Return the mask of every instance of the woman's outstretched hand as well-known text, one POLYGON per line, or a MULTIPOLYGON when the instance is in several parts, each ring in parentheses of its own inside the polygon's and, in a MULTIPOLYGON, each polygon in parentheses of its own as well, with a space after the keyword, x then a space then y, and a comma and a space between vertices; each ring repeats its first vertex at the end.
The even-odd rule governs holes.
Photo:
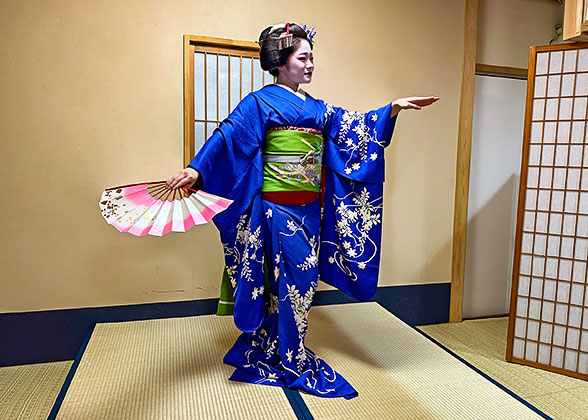
POLYGON ((190 187, 196 183, 200 176, 200 173, 196 170, 192 168, 188 167, 179 171, 172 177, 166 181, 168 188, 175 190, 175 189, 186 186, 186 187, 190 187))
POLYGON ((397 114, 402 110, 411 109, 419 110, 434 103, 439 100, 439 97, 431 96, 426 97, 411 97, 401 98, 396 100, 392 102, 391 113, 391 118, 397 114))

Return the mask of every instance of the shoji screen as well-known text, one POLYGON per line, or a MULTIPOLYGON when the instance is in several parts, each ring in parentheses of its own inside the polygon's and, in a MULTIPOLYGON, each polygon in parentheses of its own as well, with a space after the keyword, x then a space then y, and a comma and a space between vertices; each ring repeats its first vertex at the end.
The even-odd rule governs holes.
POLYGON ((531 48, 530 53, 525 125, 513 274, 507 353, 507 360, 562 373, 579 378, 588 379, 588 305, 587 280, 588 226, 588 145, 586 141, 588 85, 588 43, 531 48))
POLYGON ((228 39, 185 35, 184 40, 184 158, 186 166, 206 140, 235 107, 245 95, 275 81, 272 75, 261 70, 259 59, 259 48, 257 43, 249 41, 238 41, 228 39))

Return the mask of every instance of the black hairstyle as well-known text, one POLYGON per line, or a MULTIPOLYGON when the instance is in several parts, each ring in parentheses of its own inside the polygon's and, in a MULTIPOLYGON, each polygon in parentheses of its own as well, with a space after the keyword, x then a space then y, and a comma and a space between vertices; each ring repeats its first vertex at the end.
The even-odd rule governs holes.
POLYGON ((314 44, 307 39, 307 33, 302 27, 291 22, 289 26, 289 31, 293 36, 293 41, 291 46, 286 48, 278 49, 278 38, 286 32, 286 27, 279 28, 270 33, 273 26, 269 26, 262 31, 259 37, 260 53, 260 61, 261 67, 264 71, 268 71, 272 76, 278 76, 278 67, 286 64, 289 56, 294 52, 300 43, 301 39, 306 39, 309 43, 312 50, 314 44))

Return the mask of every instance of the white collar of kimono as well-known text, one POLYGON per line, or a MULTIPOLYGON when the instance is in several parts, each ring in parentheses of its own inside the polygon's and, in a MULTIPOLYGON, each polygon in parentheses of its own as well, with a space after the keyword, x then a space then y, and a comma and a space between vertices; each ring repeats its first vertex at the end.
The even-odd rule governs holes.
POLYGON ((280 86, 304 100, 306 99, 306 92, 303 90, 299 88, 297 91, 295 91, 287 85, 276 83, 277 86, 280 86))

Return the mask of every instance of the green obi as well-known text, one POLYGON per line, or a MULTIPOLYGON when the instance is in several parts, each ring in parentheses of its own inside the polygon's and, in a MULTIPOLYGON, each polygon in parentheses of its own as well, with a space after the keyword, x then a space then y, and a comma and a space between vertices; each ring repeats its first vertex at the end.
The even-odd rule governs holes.
POLYGON ((301 190, 319 192, 320 188, 322 153, 322 134, 290 128, 274 129, 267 132, 263 148, 263 176, 264 180, 262 192, 297 191, 301 190))

